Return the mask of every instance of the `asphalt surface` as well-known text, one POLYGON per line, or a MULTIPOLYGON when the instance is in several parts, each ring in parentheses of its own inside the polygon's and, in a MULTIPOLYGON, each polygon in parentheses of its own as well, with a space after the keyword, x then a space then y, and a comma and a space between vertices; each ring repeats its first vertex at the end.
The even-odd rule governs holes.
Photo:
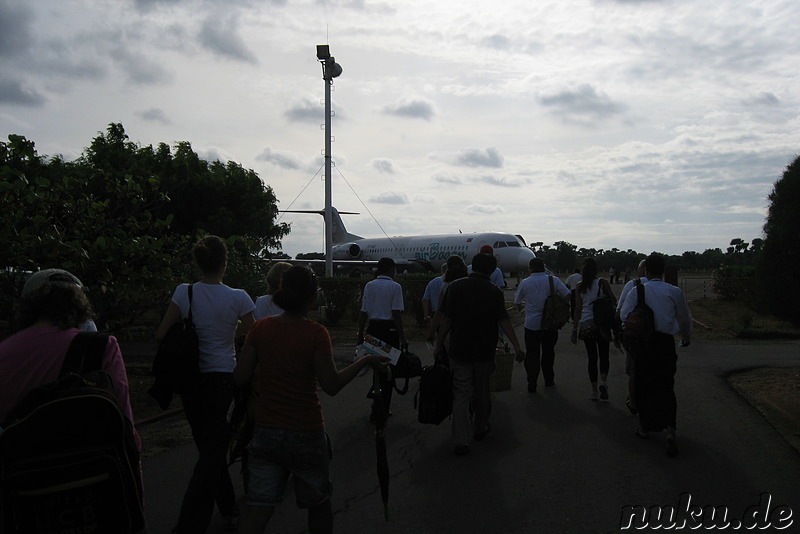
MULTIPOLYGON (((762 366, 788 366, 800 363, 800 343, 695 343, 679 352, 676 392, 678 400, 678 457, 665 456, 663 435, 642 440, 634 436, 636 420, 625 408, 624 356, 612 346, 609 380, 610 402, 591 402, 584 346, 569 343, 569 325, 561 330, 556 350, 556 387, 527 393, 524 366, 515 364, 511 390, 493 393, 492 431, 483 441, 473 443, 469 455, 457 457, 452 452, 449 418, 439 426, 418 424, 414 407, 415 379, 407 396, 395 395, 386 434, 390 472, 389 521, 385 520, 376 472, 373 427, 368 420, 370 401, 365 398, 372 376, 359 377, 334 398, 320 393, 326 422, 334 447, 332 470, 335 531, 350 533, 596 533, 623 532, 623 509, 627 506, 675 506, 690 495, 692 505, 717 507, 717 520, 724 507, 732 527, 770 495, 770 510, 757 526, 789 526, 781 532, 800 532, 800 455, 745 401, 730 388, 723 377, 733 370, 762 366), (787 508, 794 512, 791 518, 785 518, 787 508)), ((143 463, 149 533, 168 533, 173 525, 197 454, 191 443, 150 458, 143 463)), ((305 533, 307 515, 296 507, 291 488, 265 531, 271 533, 305 533)), ((421 342, 410 347, 428 364, 433 358, 421 342)), ((238 493, 242 493, 239 464, 230 467, 238 493)), ((208 532, 223 532, 223 521, 217 514, 208 532)), ((340 355, 352 354, 351 349, 339 347, 340 355)))

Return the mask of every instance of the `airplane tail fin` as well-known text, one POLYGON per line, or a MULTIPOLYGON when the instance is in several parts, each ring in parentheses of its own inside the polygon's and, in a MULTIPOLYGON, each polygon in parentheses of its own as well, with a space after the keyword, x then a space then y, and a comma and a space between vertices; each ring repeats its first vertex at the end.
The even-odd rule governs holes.
MULTIPOLYGON (((333 244, 336 245, 362 239, 362 237, 357 235, 348 233, 344 224, 339 214, 359 214, 355 212, 340 212, 334 207, 332 207, 332 221, 333 229, 332 234, 333 240, 333 244)), ((322 215, 324 217, 325 214, 324 210, 284 210, 285 213, 314 213, 322 215)))

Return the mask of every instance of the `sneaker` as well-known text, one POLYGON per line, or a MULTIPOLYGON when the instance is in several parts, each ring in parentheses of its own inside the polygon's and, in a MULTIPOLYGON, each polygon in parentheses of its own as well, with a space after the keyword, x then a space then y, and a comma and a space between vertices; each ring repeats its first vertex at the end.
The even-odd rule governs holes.
POLYGON ((599 395, 597 391, 592 391, 589 398, 593 401, 597 401, 599 399, 599 395))
POLYGON ((599 387, 600 394, 599 397, 601 401, 608 401, 609 398, 608 393, 608 389, 607 385, 603 384, 602 383, 599 387))

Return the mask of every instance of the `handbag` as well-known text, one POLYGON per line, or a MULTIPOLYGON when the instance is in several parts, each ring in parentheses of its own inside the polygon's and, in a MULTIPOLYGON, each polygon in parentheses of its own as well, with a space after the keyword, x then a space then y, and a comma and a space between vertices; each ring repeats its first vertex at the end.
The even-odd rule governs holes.
POLYGON ((152 371, 156 381, 147 392, 157 400, 163 411, 170 406, 172 393, 181 394, 194 385, 199 377, 199 343, 192 317, 192 293, 193 285, 188 285, 189 310, 188 315, 180 321, 171 326, 160 343, 154 359, 152 371))
POLYGON ((570 305, 559 295, 555 292, 553 276, 548 275, 550 294, 545 300, 542 315, 541 330, 557 330, 564 326, 568 321, 570 316, 570 305))
POLYGON ((602 280, 598 278, 598 293, 597 298, 593 303, 593 322, 596 327, 603 329, 612 329, 614 325, 615 307, 613 299, 604 293, 602 280))
POLYGON ((401 378, 405 379, 404 388, 398 389, 395 383, 394 387, 398 394, 404 395, 408 392, 410 379, 421 376, 422 372, 422 366, 421 359, 416 355, 409 352, 406 347, 401 353, 395 365, 391 366, 391 371, 393 379, 401 378))

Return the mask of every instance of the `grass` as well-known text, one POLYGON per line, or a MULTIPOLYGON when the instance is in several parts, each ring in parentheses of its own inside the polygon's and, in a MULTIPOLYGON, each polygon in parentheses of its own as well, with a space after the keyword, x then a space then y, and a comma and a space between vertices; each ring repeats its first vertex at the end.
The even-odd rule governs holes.
POLYGON ((770 315, 759 313, 750 309, 743 303, 736 301, 717 299, 701 299, 690 302, 690 308, 694 319, 706 326, 719 333, 725 333, 733 337, 744 339, 800 339, 800 328, 794 326, 790 323, 770 315))

